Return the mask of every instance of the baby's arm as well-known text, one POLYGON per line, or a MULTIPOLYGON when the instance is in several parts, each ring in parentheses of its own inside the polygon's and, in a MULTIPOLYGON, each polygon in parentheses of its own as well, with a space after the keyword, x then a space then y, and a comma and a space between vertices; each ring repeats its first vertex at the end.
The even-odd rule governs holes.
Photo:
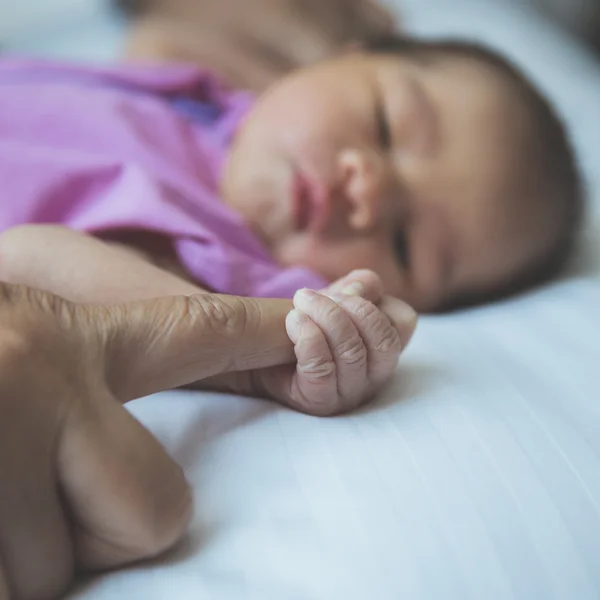
MULTIPOLYGON (((245 324, 243 333, 255 332, 256 346, 254 352, 246 351, 244 363, 238 363, 233 355, 220 357, 226 371, 292 363, 294 359, 293 346, 285 331, 285 316, 293 308, 290 300, 246 299, 212 294, 151 262, 152 251, 147 255, 142 248, 106 242, 59 226, 49 225, 27 225, 11 229, 0 235, 0 281, 46 290, 70 301, 91 304, 117 304, 167 296, 189 296, 207 295, 207 302, 190 302, 188 311, 202 310, 217 321, 214 331, 220 331, 223 318, 229 318, 228 328, 234 330, 245 319, 253 321, 245 324), (256 359, 247 358, 255 353, 256 359)), ((216 348, 228 347, 220 343, 215 343, 216 348)), ((110 238, 124 240, 123 235, 110 238)), ((138 243, 140 237, 136 236, 132 239, 138 243)), ((129 242, 133 236, 127 236, 129 242)))
POLYGON ((0 279, 6 282, 44 289, 72 301, 99 304, 113 304, 165 296, 183 295, 187 296, 206 292, 203 289, 153 264, 139 252, 123 245, 108 244, 93 237, 55 225, 26 225, 9 230, 0 235, 0 279))

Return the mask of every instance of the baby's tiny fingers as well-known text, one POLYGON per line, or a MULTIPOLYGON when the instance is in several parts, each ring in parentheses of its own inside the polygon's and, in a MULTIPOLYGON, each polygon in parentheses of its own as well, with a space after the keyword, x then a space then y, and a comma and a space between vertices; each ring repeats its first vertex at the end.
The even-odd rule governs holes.
POLYGON ((336 300, 345 311, 354 324, 366 347, 368 356, 367 369, 367 375, 371 387, 377 387, 391 376, 396 368, 399 356, 403 348, 401 337, 386 315, 381 312, 374 304, 359 297, 347 296, 336 300))
POLYGON ((403 348, 407 346, 410 341, 418 323, 418 314, 407 304, 400 300, 390 296, 384 296, 378 307, 381 312, 384 313, 391 322, 400 337, 403 348))
POLYGON ((300 290, 294 297, 294 306, 308 316, 321 330, 329 346, 336 368, 337 387, 338 393, 347 402, 351 404, 357 399, 361 397, 367 378, 367 350, 359 333, 344 309, 330 298, 310 290, 300 290))
POLYGON ((291 399, 295 406, 301 410, 314 415, 329 415, 338 411, 337 375, 335 362, 324 334, 316 324, 306 315, 295 308, 286 319, 286 329, 291 340, 294 344, 297 362, 296 371, 297 376, 293 380, 294 389, 291 390, 291 399))
POLYGON ((328 286, 322 293, 329 296, 353 295, 360 296, 376 304, 380 301, 383 295, 383 285, 380 278, 375 272, 365 269, 351 271, 352 272, 328 286))
POLYGON ((358 297, 349 296, 337 300, 350 317, 362 338, 368 351, 368 374, 369 380, 373 386, 377 387, 386 381, 395 371, 399 357, 409 340, 416 322, 416 315, 413 310, 401 301, 389 298, 386 303, 387 312, 383 311, 372 303, 358 297))

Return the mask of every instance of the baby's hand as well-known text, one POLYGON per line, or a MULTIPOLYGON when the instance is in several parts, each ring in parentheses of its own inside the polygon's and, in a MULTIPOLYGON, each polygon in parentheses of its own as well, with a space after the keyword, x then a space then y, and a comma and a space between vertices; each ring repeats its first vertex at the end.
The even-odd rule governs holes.
POLYGON ((395 371, 400 354, 412 336, 417 320, 417 314, 404 303, 393 298, 381 295, 381 281, 371 272, 360 271, 354 273, 320 293, 309 290, 300 290, 294 297, 294 310, 287 316, 286 325, 288 334, 295 347, 297 365, 281 367, 270 373, 270 392, 279 400, 307 413, 324 416, 348 411, 370 400, 395 371))

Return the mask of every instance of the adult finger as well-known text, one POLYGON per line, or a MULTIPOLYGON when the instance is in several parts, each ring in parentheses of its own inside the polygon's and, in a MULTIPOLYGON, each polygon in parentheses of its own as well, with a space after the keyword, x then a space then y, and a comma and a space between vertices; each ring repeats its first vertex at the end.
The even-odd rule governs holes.
POLYGON ((0 497, 0 566, 5 580, 1 585, 8 587, 16 600, 58 598, 71 582, 75 561, 87 568, 104 568, 155 555, 170 546, 184 531, 190 516, 191 501, 189 491, 181 470, 166 454, 160 445, 119 403, 106 388, 102 349, 93 333, 94 327, 86 329, 78 306, 46 293, 13 286, 2 286, 3 322, 0 358, 0 412, 3 416, 0 438, 0 472, 2 476, 2 493, 0 497))
POLYGON ((111 390, 122 401, 185 385, 215 374, 295 363, 293 346, 285 330, 285 318, 293 307, 290 300, 255 299, 213 294, 202 294, 196 296, 163 298, 110 307, 92 306, 79 306, 77 313, 78 326, 95 338, 106 362, 106 372, 111 390))

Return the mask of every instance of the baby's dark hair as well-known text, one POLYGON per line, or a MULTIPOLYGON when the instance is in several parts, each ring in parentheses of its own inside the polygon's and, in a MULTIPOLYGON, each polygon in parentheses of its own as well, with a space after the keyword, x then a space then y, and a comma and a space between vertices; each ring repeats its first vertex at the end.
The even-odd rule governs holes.
POLYGON ((408 37, 392 36, 369 41, 364 45, 365 51, 374 53, 402 55, 425 65, 445 56, 469 58, 492 67, 513 86, 529 110, 532 121, 532 140, 530 147, 532 168, 534 169, 532 192, 551 212, 555 221, 553 233, 536 255, 532 257, 511 275, 510 281, 504 282, 501 288, 473 292, 453 299, 442 309, 452 309, 499 299, 538 285, 558 275, 563 271, 574 251, 584 213, 584 187, 573 149, 562 122, 549 102, 515 65, 495 52, 481 45, 471 42, 456 40, 424 40, 408 37))

